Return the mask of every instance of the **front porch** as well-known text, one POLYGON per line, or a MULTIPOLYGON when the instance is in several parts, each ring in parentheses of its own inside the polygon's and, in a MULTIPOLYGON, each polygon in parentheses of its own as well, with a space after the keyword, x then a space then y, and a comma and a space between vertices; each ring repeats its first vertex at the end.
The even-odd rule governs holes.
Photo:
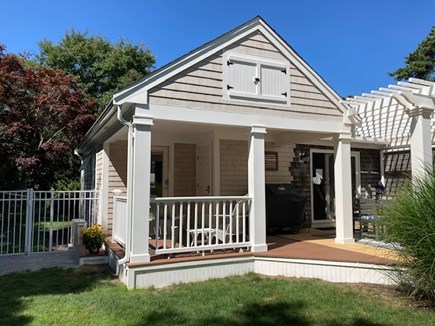
POLYGON ((393 280, 389 278, 388 273, 394 265, 398 264, 398 256, 391 250, 360 243, 343 246, 334 242, 335 232, 312 229, 303 229, 298 235, 286 234, 267 236, 268 251, 256 253, 231 249, 225 249, 195 253, 155 254, 151 255, 151 261, 147 263, 128 263, 124 266, 116 264, 125 254, 122 247, 115 243, 108 241, 109 262, 113 269, 117 271, 121 280, 130 288, 151 286, 162 287, 178 283, 191 282, 253 272, 266 275, 277 276, 315 278, 336 282, 387 284, 394 284, 393 280))

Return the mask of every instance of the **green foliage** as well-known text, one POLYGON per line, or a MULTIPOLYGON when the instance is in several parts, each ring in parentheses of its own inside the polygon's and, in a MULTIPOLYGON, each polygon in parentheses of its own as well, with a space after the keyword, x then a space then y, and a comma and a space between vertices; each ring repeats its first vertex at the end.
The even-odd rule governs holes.
POLYGON ((62 69, 63 71, 76 77, 79 86, 84 89, 87 96, 97 99, 100 110, 110 101, 113 93, 150 72, 155 62, 155 59, 151 52, 141 44, 130 44, 121 39, 117 42, 113 44, 101 36, 89 36, 87 32, 78 32, 72 29, 65 33, 63 39, 57 44, 53 44, 50 40, 45 40, 39 43, 40 49, 40 54, 36 56, 37 61, 43 66, 62 69))
POLYGON ((33 187, 37 189, 48 189, 62 174, 62 178, 73 178, 77 173, 79 162, 74 156, 73 151, 93 122, 96 106, 94 101, 85 100, 83 92, 76 82, 73 76, 67 75, 61 70, 45 67, 28 65, 25 58, 6 53, 5 47, 0 44, 0 189, 12 189, 33 187))
POLYGON ((402 258, 404 263, 404 269, 399 269, 396 274, 400 281, 405 285, 412 295, 422 298, 427 298, 435 303, 435 169, 428 173, 430 177, 422 179, 415 183, 413 187, 409 187, 403 188, 394 201, 382 209, 382 222, 385 226, 386 234, 386 240, 401 245, 398 251, 402 258))
POLYGON ((393 77, 397 80, 407 79, 411 77, 435 81, 435 26, 433 26, 427 37, 420 43, 415 51, 411 53, 405 58, 405 62, 406 66, 398 69, 388 74, 393 77))
POLYGON ((76 179, 70 179, 66 178, 68 179, 61 179, 56 181, 53 188, 56 190, 63 191, 73 191, 80 190, 81 188, 80 180, 76 179))

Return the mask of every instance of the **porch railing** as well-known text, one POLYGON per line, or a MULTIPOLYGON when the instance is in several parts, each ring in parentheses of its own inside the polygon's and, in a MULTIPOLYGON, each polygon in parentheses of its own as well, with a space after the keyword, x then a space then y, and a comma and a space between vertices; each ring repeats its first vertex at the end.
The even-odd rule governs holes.
POLYGON ((125 242, 127 237, 127 225, 126 221, 127 217, 127 197, 115 195, 114 198, 114 213, 112 235, 112 240, 117 242, 123 246, 125 246, 125 242))
POLYGON ((249 214, 251 202, 251 198, 244 196, 238 196, 232 197, 226 196, 224 197, 176 197, 156 198, 151 200, 150 223, 150 245, 156 254, 167 254, 183 252, 205 251, 210 250, 251 247, 249 231, 249 214))

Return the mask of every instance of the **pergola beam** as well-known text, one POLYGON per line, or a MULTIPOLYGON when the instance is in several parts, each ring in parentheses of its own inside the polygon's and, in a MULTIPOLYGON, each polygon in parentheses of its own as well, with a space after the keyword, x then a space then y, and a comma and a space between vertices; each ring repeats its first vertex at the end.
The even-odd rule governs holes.
POLYGON ((348 98, 345 102, 351 109, 348 113, 356 120, 361 121, 355 128, 355 136, 363 138, 383 138, 388 139, 390 146, 396 146, 399 142, 401 147, 408 144, 411 148, 413 171, 413 176, 422 175, 427 167, 432 165, 432 147, 434 139, 433 134, 435 127, 435 83, 411 77, 408 81, 402 81, 394 85, 389 85, 359 96, 348 98))

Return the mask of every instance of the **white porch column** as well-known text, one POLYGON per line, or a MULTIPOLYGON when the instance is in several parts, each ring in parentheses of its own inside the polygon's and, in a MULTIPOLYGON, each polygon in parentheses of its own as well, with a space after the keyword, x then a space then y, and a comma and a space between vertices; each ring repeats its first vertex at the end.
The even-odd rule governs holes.
POLYGON ((352 185, 351 162, 351 137, 350 133, 340 133, 334 144, 335 160, 334 166, 335 186, 336 234, 335 242, 345 244, 354 242, 353 233, 352 185))
POLYGON ((149 247, 149 223, 150 201, 150 176, 151 154, 151 127, 153 124, 153 117, 135 114, 132 121, 133 131, 133 142, 131 158, 132 162, 131 166, 132 170, 131 180, 131 184, 128 184, 128 199, 131 200, 131 218, 130 262, 150 262, 149 247))
POLYGON ((412 179, 424 177, 427 173, 427 169, 431 170, 433 166, 432 155, 432 144, 431 121, 432 109, 426 109, 416 108, 408 111, 408 113, 412 118, 411 131, 411 139, 410 143, 411 155, 412 179))
POLYGON ((249 146, 248 169, 248 189, 249 195, 252 199, 249 228, 250 228, 250 240, 252 243, 251 251, 258 252, 267 251, 266 234, 266 219, 265 196, 265 145, 265 138, 266 130, 265 126, 256 126, 254 124, 251 128, 251 132, 249 146))

